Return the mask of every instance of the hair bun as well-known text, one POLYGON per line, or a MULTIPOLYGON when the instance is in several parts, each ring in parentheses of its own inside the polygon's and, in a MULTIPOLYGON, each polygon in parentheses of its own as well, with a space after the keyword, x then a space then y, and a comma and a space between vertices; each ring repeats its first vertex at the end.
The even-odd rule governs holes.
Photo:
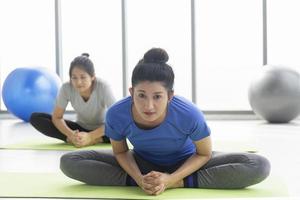
POLYGON ((81 56, 89 57, 89 54, 87 53, 82 53, 81 56))
POLYGON ((144 54, 144 59, 143 57, 144 63, 166 63, 168 61, 169 57, 167 53, 164 49, 160 48, 153 48, 151 49, 144 54))

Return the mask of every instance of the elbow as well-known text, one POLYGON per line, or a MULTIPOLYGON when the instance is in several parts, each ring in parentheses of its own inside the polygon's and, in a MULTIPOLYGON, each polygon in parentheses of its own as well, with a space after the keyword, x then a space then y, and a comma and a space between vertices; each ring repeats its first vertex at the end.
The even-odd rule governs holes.
POLYGON ((203 159, 201 160, 205 160, 205 162, 207 162, 211 159, 212 155, 212 151, 208 151, 210 152, 202 153, 197 153, 199 152, 196 153, 198 157, 201 157, 203 159))
POLYGON ((206 157, 207 155, 208 160, 211 159, 212 155, 212 150, 208 151, 210 152, 207 152, 206 157))
POLYGON ((207 161, 209 161, 212 157, 212 152, 210 150, 210 152, 207 156, 207 161))
POLYGON ((127 158, 127 151, 122 151, 124 152, 113 152, 113 153, 115 157, 118 162, 118 163, 122 163, 123 160, 127 158))
POLYGON ((205 162, 207 162, 211 159, 212 155, 212 153, 208 153, 210 154, 200 155, 204 158, 205 162))
POLYGON ((54 123, 54 125, 57 119, 56 117, 52 116, 51 119, 52 123, 54 123))
POLYGON ((62 119, 62 117, 58 117, 54 115, 52 115, 51 120, 53 123, 57 122, 57 121, 62 119))
POLYGON ((121 151, 117 151, 113 149, 113 153, 115 157, 119 157, 127 153, 129 151, 127 150, 121 151))

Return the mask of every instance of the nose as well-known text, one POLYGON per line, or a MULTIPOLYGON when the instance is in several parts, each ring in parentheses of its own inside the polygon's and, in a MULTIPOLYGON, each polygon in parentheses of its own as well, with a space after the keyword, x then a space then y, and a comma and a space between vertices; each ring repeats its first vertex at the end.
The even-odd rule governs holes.
POLYGON ((76 79, 75 83, 77 84, 75 85, 79 85, 83 82, 82 81, 79 77, 78 79, 76 79))
POLYGON ((145 107, 147 110, 152 110, 154 107, 154 103, 152 99, 148 99, 146 102, 145 107))

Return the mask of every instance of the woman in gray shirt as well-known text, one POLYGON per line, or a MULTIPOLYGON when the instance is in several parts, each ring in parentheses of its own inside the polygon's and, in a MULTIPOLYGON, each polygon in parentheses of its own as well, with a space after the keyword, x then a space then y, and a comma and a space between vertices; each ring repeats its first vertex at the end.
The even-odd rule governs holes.
POLYGON ((104 134, 104 120, 106 109, 114 103, 115 99, 108 84, 99 78, 96 77, 93 62, 89 59, 89 55, 85 53, 75 58, 71 63, 69 71, 70 81, 63 84, 60 89, 59 94, 56 100, 56 105, 52 115, 44 113, 34 113, 31 115, 30 122, 37 130, 45 135, 59 139, 72 144, 77 147, 80 147, 92 145, 96 143, 109 142, 109 139, 104 134), (77 116, 76 122, 64 119, 63 118, 67 105, 70 102, 77 116))

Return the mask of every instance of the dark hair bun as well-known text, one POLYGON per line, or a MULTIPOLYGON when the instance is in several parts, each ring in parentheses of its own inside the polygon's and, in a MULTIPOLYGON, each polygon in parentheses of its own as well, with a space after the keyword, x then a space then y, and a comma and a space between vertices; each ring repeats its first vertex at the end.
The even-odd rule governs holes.
POLYGON ((169 57, 167 53, 164 49, 160 48, 153 48, 151 49, 144 54, 144 59, 143 57, 144 63, 166 63, 168 61, 169 57))
POLYGON ((89 54, 87 53, 82 53, 81 56, 89 57, 89 54))

